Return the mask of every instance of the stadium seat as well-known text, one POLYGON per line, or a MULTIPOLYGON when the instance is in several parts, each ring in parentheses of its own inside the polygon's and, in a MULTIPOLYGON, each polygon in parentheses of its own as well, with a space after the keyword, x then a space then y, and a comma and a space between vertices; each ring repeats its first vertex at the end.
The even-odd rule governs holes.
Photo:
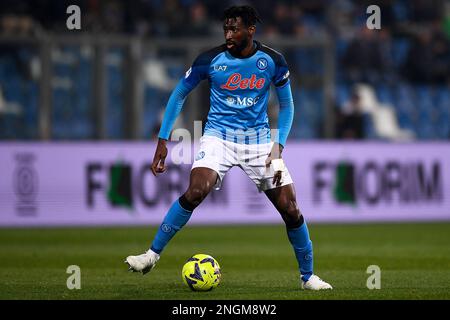
POLYGON ((290 137, 290 138, 295 139, 310 139, 313 135, 310 122, 304 114, 304 112, 295 112, 294 114, 294 118, 291 130, 290 137))
POLYGON ((407 113, 411 114, 415 113, 416 107, 416 103, 415 94, 413 88, 409 85, 405 83, 401 83, 395 87, 394 93, 394 101, 393 105, 395 106, 397 113, 407 113))
POLYGON ((422 140, 432 140, 437 138, 437 135, 435 131, 435 127, 429 122, 423 122, 419 125, 417 126, 416 131, 417 137, 422 140))
POLYGON ((177 80, 184 75, 185 71, 186 71, 185 68, 184 64, 179 62, 178 63, 172 62, 168 64, 167 71, 168 74, 172 79, 177 80))
POLYGON ((376 87, 376 92, 378 100, 382 103, 387 104, 394 105, 395 103, 395 101, 392 94, 391 87, 387 85, 381 84, 376 87))
POLYGON ((322 53, 321 49, 313 48, 306 49, 299 49, 295 50, 294 57, 294 63, 297 68, 297 72, 304 74, 313 74, 317 75, 323 73, 322 53))
POLYGON ((351 93, 351 89, 349 85, 347 84, 341 83, 336 86, 336 103, 339 108, 342 108, 345 103, 346 102, 350 99, 351 93))
POLYGON ((446 117, 450 122, 450 94, 449 90, 445 87, 440 87, 437 92, 436 96, 435 97, 434 103, 439 112, 441 116, 446 117))
POLYGON ((408 1, 394 1, 392 4, 392 11, 394 15, 396 21, 400 22, 404 22, 408 20, 409 19, 409 15, 410 9, 409 11, 408 1))
POLYGON ((408 113, 399 113, 401 114, 397 114, 398 122, 400 127, 404 129, 414 130, 414 118, 408 113))
POLYGON ((365 139, 378 139, 372 117, 368 114, 364 114, 363 117, 364 131, 364 135, 365 139))
POLYGON ((297 139, 302 140, 308 140, 317 139, 317 136, 314 130, 311 126, 307 125, 303 125, 305 126, 300 126, 296 127, 295 132, 293 136, 294 137, 297 139))
POLYGON ((117 67, 113 66, 108 66, 107 89, 107 102, 108 100, 107 109, 108 109, 107 114, 106 127, 107 125, 107 134, 108 138, 119 139, 123 137, 123 108, 124 104, 123 85, 123 78, 121 72, 117 67))
POLYGON ((437 122, 435 126, 436 130, 436 138, 439 139, 450 139, 450 118, 446 117, 448 118, 440 118, 438 122, 437 122))
POLYGON ((401 68, 405 61, 407 57, 410 46, 411 45, 409 40, 405 38, 401 38, 397 39, 394 38, 392 45, 392 56, 393 62, 395 67, 400 68, 401 68))
POLYGON ((433 105, 431 88, 428 86, 417 86, 415 90, 416 93, 416 97, 417 105, 420 110, 431 110, 433 109, 433 105))

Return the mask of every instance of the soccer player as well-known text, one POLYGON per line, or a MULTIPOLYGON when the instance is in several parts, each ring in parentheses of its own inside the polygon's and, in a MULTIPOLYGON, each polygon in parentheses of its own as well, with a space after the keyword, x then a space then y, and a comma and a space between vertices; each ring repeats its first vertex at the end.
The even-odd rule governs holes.
POLYGON ((130 270, 137 272, 147 273, 155 266, 164 248, 173 237, 188 221, 196 207, 203 201, 213 187, 219 188, 222 180, 229 169, 237 165, 254 181, 259 190, 263 191, 279 212, 285 223, 288 237, 299 265, 301 287, 310 290, 332 289, 331 285, 322 280, 313 273, 313 249, 306 223, 298 208, 293 182, 281 156, 293 121, 294 106, 291 92, 288 67, 285 58, 278 52, 258 42, 253 40, 257 22, 261 22, 256 10, 249 6, 234 6, 224 11, 223 24, 225 44, 200 54, 173 91, 167 104, 151 169, 154 175, 165 172, 165 160, 168 151, 166 145, 173 125, 182 108, 186 96, 203 80, 208 79, 210 86, 210 108, 203 135, 200 141, 200 150, 196 157, 191 170, 189 187, 185 193, 172 204, 155 236, 150 249, 143 254, 125 258, 130 270), (272 143, 268 120, 267 109, 271 83, 275 86, 280 106, 277 132, 272 143))

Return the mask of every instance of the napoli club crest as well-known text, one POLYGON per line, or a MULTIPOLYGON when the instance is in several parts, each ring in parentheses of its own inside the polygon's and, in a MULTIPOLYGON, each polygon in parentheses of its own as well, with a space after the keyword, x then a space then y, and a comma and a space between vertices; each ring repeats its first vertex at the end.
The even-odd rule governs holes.
POLYGON ((162 224, 161 227, 162 231, 165 233, 170 233, 172 231, 172 227, 170 225, 166 224, 162 224))
POLYGON ((268 67, 268 63, 267 59, 263 58, 259 58, 261 59, 258 59, 256 64, 258 68, 258 69, 263 70, 264 70, 268 67))
POLYGON ((203 151, 201 151, 197 154, 196 159, 197 161, 203 159, 205 155, 205 152, 203 151))

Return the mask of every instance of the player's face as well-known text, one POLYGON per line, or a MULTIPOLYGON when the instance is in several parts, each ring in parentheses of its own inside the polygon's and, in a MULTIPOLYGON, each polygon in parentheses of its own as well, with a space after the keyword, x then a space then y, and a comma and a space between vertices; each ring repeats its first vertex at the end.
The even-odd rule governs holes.
POLYGON ((223 28, 224 29, 224 33, 227 49, 233 53, 239 53, 248 46, 248 42, 249 43, 253 34, 254 33, 250 30, 255 27, 248 27, 244 25, 241 18, 237 17, 238 18, 234 18, 225 20, 223 28))

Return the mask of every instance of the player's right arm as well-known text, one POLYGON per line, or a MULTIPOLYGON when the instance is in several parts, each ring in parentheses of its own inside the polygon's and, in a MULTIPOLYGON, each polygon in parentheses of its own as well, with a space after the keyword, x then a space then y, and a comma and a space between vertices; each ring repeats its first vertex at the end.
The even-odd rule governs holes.
POLYGON ((168 152, 166 143, 170 136, 170 133, 177 118, 182 108, 187 95, 197 86, 199 82, 208 76, 209 65, 204 64, 200 55, 194 62, 191 68, 186 73, 184 77, 178 82, 169 99, 166 107, 158 137, 158 142, 151 168, 152 173, 156 176, 157 173, 162 173, 166 171, 165 162, 168 152))

